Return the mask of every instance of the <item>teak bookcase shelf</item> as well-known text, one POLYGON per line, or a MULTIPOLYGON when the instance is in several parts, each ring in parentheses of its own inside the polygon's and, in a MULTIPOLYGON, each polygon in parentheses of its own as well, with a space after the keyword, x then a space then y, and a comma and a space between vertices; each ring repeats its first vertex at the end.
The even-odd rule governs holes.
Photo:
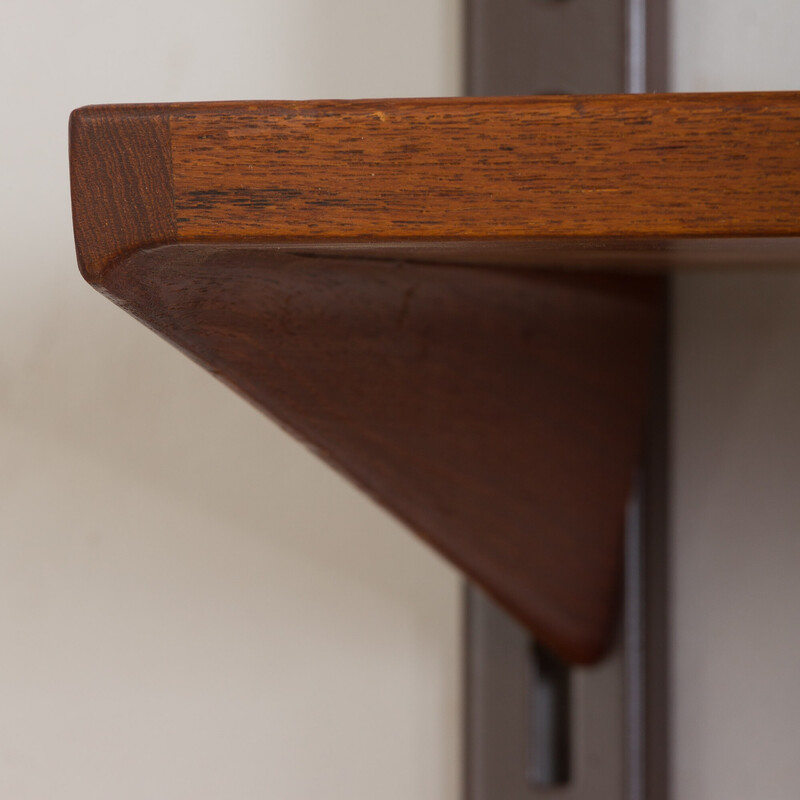
POLYGON ((623 513, 639 451, 650 383, 651 360, 665 315, 665 273, 671 269, 793 266, 800 262, 800 94, 779 93, 277 103, 270 102, 87 107, 74 112, 69 130, 74 223, 80 269, 92 284, 276 419, 459 566, 565 659, 582 664, 599 658, 609 643, 620 588, 623 513))

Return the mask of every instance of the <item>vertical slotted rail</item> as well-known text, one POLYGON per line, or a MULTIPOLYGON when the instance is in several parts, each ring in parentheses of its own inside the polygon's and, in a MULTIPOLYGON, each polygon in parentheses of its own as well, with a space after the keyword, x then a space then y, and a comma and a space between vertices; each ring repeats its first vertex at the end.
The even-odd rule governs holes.
MULTIPOLYGON (((666 432, 667 338, 654 364, 653 395, 646 443, 626 516, 624 599, 617 645, 602 663, 590 669, 571 669, 544 653, 525 630, 475 587, 466 588, 466 694, 467 718, 465 779, 467 800, 527 800, 556 796, 561 800, 665 800, 669 797, 667 719, 668 664, 667 657, 666 432)), ((667 0, 466 0, 466 93, 471 95, 574 94, 665 91, 667 70, 667 0)))

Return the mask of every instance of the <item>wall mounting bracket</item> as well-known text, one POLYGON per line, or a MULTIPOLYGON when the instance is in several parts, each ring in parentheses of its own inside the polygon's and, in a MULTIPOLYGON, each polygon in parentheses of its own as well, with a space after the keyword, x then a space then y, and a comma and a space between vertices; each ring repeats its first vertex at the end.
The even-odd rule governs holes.
MULTIPOLYGON (((619 629, 610 654, 591 668, 570 667, 541 646, 530 633, 475 586, 467 586, 465 609, 467 637, 465 655, 467 723, 465 746, 465 779, 467 800, 529 800, 553 796, 566 800, 664 800, 667 796, 667 688, 665 492, 666 346, 657 358, 659 372, 642 463, 625 518, 625 575, 619 629)), ((467 94, 475 95, 591 94, 666 90, 666 0, 468 0, 466 7, 467 94)))

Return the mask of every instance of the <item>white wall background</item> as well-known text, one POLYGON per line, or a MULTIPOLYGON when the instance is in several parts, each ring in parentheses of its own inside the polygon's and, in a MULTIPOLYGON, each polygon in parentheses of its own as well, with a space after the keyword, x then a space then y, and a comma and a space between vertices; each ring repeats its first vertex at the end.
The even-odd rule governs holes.
MULTIPOLYGON (((800 795, 800 274, 738 274, 681 275, 675 287, 673 530, 675 554, 674 609, 675 726, 674 797, 682 800, 796 800, 800 795)), ((793 0, 673 0, 675 28, 673 42, 673 88, 683 91, 800 89, 800 4, 793 0)))
POLYGON ((446 94, 458 92, 458 13, 456 0, 391 2, 302 0, 136 0, 3 0, 0 4, 0 569, 0 797, 16 800, 159 798, 402 799, 454 800, 459 793, 458 578, 440 560, 226 389, 82 283, 75 264, 69 205, 66 139, 68 113, 76 106, 98 102, 446 94))

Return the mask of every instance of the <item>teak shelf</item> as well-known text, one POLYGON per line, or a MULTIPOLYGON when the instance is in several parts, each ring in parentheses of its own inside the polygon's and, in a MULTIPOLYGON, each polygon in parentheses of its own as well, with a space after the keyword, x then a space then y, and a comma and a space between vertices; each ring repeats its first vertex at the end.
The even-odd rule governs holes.
POLYGON ((270 102, 87 107, 74 112, 69 128, 74 223, 79 264, 87 280, 276 419, 405 522, 486 589, 564 659, 591 662, 604 652, 613 628, 622 566, 622 522, 648 402, 651 362, 665 314, 665 272, 675 268, 793 266, 800 262, 800 93, 770 93, 282 103, 270 102))

